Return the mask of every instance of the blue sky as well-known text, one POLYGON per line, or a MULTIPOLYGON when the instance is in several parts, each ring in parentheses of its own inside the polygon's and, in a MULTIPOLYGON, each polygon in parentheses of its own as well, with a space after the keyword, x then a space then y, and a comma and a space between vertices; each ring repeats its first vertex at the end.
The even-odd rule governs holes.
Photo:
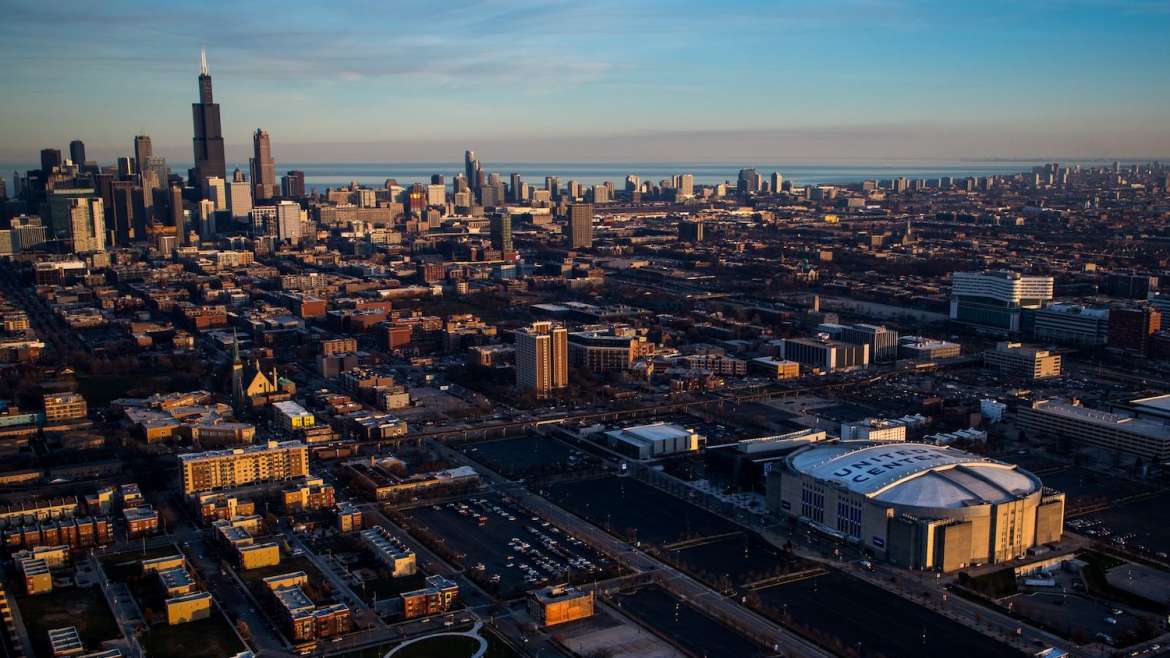
POLYGON ((269 130, 278 159, 293 160, 453 160, 468 145, 493 160, 713 161, 757 160, 1170 157, 1170 0, 986 0, 981 2, 894 0, 783 0, 728 2, 497 0, 182 3, 109 1, 92 3, 0 0, 0 90, 0 161, 34 161, 37 149, 81 138, 103 160, 128 151, 134 133, 151 134, 157 149, 177 162, 188 160, 199 46, 206 45, 230 154, 239 153, 257 126, 269 130))

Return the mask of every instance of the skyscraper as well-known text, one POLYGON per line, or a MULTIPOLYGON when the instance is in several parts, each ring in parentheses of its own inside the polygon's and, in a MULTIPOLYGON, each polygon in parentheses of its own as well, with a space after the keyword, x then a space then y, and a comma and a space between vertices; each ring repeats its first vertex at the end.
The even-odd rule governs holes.
POLYGON ((70 142, 69 151, 70 149, 70 158, 73 163, 80 166, 85 163, 86 153, 84 144, 80 139, 76 139, 70 142))
POLYGON ((574 203, 569 206, 569 219, 568 223, 569 235, 569 245, 570 249, 587 248, 592 247, 593 235, 593 204, 574 203))
POLYGON ((213 102, 212 79, 208 72, 205 52, 201 50, 201 71, 198 78, 199 86, 199 102, 192 105, 194 133, 193 142, 194 167, 192 173, 195 181, 211 176, 226 177, 225 151, 221 125, 219 104, 213 102))
POLYGON ((780 192, 783 185, 783 175, 778 172, 773 172, 771 175, 771 182, 770 186, 772 194, 776 194, 780 192))
MULTIPOLYGON (((150 137, 145 135, 138 135, 134 137, 133 147, 134 161, 134 172, 144 176, 142 184, 146 184, 144 173, 147 171, 149 164, 149 159, 153 156, 152 141, 150 137)), ((162 183, 162 181, 158 181, 156 185, 162 183)))
POLYGON ((42 149, 40 154, 41 166, 41 171, 47 175, 53 168, 62 164, 62 153, 60 149, 42 149))
POLYGON ((245 181, 234 181, 228 184, 227 196, 228 198, 228 208, 231 212, 232 217, 235 221, 246 222, 253 207, 250 184, 245 181))
POLYGON ((465 151, 465 169, 464 173, 470 186, 475 186, 478 178, 478 171, 480 166, 475 153, 472 149, 465 151))
POLYGON ((170 218, 170 222, 176 229, 176 246, 185 246, 187 243, 187 229, 182 196, 182 189, 177 185, 173 185, 169 188, 168 203, 168 207, 170 218))
POLYGON ((103 204, 101 198, 91 197, 71 197, 67 199, 68 207, 68 219, 65 227, 67 240, 72 252, 79 254, 104 251, 106 247, 106 241, 103 204))
POLYGON ((512 224, 512 220, 510 215, 504 212, 499 212, 491 216, 490 225, 490 234, 492 247, 502 252, 508 252, 513 251, 512 224))
POLYGON ((755 169, 741 169, 738 176, 737 185, 737 191, 740 196, 757 193, 760 189, 761 177, 755 169))
POLYGON ((551 390, 568 387, 568 347, 567 330, 562 326, 556 326, 552 322, 542 321, 516 331, 515 336, 516 358, 516 387, 522 390, 533 390, 538 397, 546 397, 551 390))
POLYGON ((680 174, 675 177, 676 200, 682 200, 689 199, 694 197, 694 176, 691 174, 680 174))
POLYGON ((271 199, 277 196, 275 164, 271 154, 270 138, 267 132, 258 128, 253 135, 253 157, 251 161, 251 171, 254 201, 262 201, 271 199))
POLYGON ((303 171, 297 170, 290 170, 281 180, 281 196, 288 198, 301 198, 306 196, 305 175, 303 171))

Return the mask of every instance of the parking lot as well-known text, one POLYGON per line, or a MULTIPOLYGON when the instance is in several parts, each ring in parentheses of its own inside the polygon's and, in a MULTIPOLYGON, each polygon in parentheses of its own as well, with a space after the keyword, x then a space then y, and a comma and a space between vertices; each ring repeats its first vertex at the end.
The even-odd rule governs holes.
POLYGON ((741 586, 745 584, 776 577, 811 566, 809 562, 776 548, 753 533, 744 532, 739 534, 669 552, 670 558, 690 573, 707 574, 703 579, 709 581, 726 579, 728 585, 741 586))
POLYGON ((596 467, 600 462, 598 458, 568 445, 552 437, 528 436, 519 438, 470 444, 459 448, 463 453, 493 470, 509 478, 520 478, 561 473, 579 469, 596 467))
POLYGON ((470 497, 457 502, 417 508, 404 513, 412 532, 420 528, 438 537, 457 554, 466 572, 496 591, 501 598, 511 598, 522 592, 552 583, 571 581, 580 582, 603 578, 612 572, 614 565, 576 538, 568 536, 547 521, 496 495, 470 497))
POLYGON ((833 572, 756 591, 764 614, 838 652, 851 651, 860 656, 897 656, 901 658, 935 658, 939 656, 963 656, 967 658, 995 658, 1024 655, 1014 649, 950 619, 880 588, 840 572, 833 572))
POLYGON ((585 519, 626 539, 657 544, 669 544, 683 540, 714 536, 738 531, 739 527, 723 518, 630 477, 610 477, 555 484, 549 487, 549 497, 558 505, 585 519))
POLYGON ((1152 523, 1151 519, 1163 519, 1170 505, 1170 491, 1143 500, 1132 502, 1077 518, 1077 522, 1085 521, 1092 525, 1078 528, 1070 524, 1076 532, 1107 541, 1133 551, 1149 554, 1165 561, 1170 553, 1170 526, 1165 523, 1152 523))
POLYGON ((1138 631, 1142 620, 1134 615, 1122 614, 1121 610, 1079 595, 1056 592, 1034 592, 1022 593, 1005 600, 1004 604, 1009 605, 1015 613, 1027 620, 1035 622, 1062 636, 1081 644, 1106 638, 1120 640, 1138 631))
POLYGON ((706 615, 689 603, 684 602, 658 586, 650 586, 617 595, 612 600, 623 612, 690 653, 711 658, 751 658, 775 655, 750 640, 706 615))

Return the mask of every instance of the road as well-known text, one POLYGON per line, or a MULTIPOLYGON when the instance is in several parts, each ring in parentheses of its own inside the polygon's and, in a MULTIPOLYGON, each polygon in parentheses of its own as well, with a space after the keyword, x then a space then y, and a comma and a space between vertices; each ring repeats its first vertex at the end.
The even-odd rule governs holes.
POLYGON ((747 629, 755 638, 767 638, 767 642, 787 655, 826 658, 832 655, 801 637, 771 622, 677 570, 546 500, 449 448, 436 443, 436 447, 452 461, 473 466, 500 491, 506 493, 565 532, 584 541, 599 551, 636 572, 657 574, 665 587, 680 598, 693 602, 717 619, 730 620, 737 627, 747 629))

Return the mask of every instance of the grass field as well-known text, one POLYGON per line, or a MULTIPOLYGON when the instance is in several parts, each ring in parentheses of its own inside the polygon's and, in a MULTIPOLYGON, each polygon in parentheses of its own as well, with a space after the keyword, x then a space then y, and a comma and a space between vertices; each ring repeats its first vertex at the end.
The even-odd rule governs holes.
POLYGON ((96 585, 92 587, 61 589, 35 596, 18 598, 17 603, 38 658, 52 658, 52 653, 48 641, 48 630, 68 627, 76 627, 87 650, 99 649, 102 642, 122 637, 117 623, 101 591, 96 585))
POLYGON ((210 618, 173 626, 159 625, 152 627, 150 631, 141 637, 141 643, 149 658, 222 658, 236 654, 245 649, 228 622, 217 609, 210 618))

